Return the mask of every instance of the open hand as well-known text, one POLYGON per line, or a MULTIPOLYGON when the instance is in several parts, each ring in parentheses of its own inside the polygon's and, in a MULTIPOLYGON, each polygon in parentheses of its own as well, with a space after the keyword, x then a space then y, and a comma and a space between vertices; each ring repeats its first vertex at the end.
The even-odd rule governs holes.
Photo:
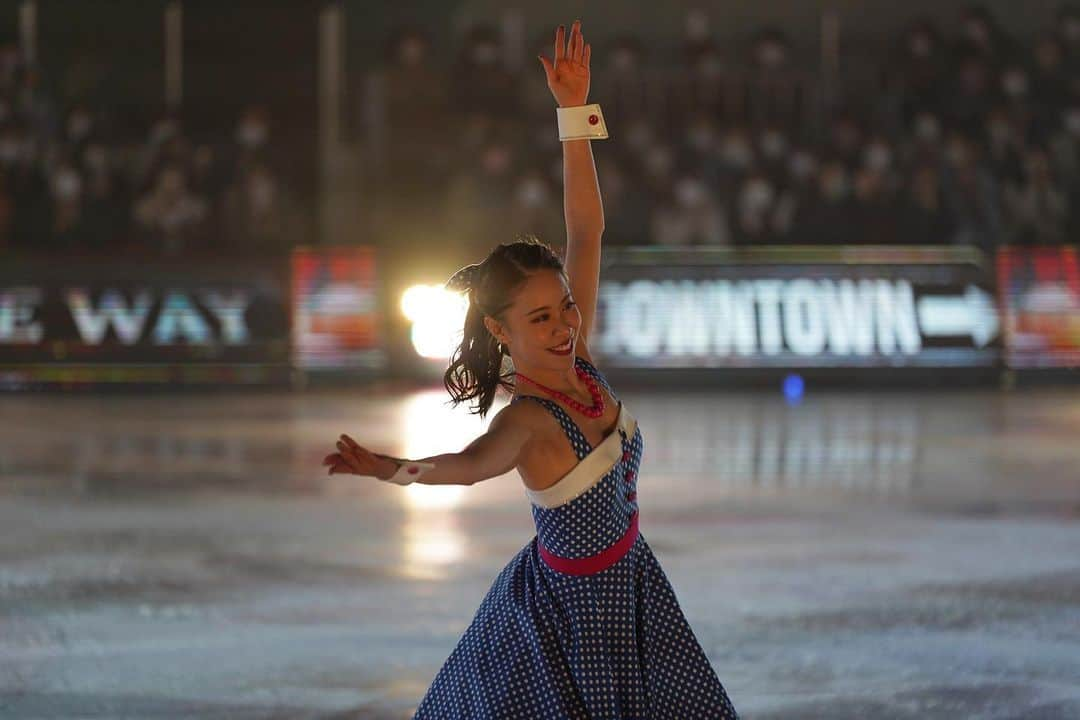
POLYGON ((542 54, 538 56, 547 76, 547 84, 560 107, 580 106, 586 104, 590 83, 590 68, 591 46, 583 40, 580 20, 576 20, 572 25, 568 43, 564 41, 564 26, 560 25, 556 31, 555 40, 555 57, 554 62, 542 54))
POLYGON ((345 473, 378 477, 384 479, 392 476, 396 469, 396 463, 389 459, 372 453, 358 444, 346 434, 342 434, 337 442, 338 452, 326 456, 323 461, 323 465, 329 465, 328 474, 345 473))

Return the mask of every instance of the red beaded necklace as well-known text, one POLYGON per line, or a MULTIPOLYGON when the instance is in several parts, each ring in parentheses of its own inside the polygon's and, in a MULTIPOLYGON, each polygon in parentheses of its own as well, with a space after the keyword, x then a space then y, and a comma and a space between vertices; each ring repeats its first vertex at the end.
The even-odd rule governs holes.
POLYGON ((515 371, 515 375, 543 390, 557 399, 561 400, 572 408, 591 418, 601 417, 604 411, 605 403, 598 382, 587 373, 583 368, 575 366, 575 371, 579 378, 583 380, 588 388, 594 404, 589 408, 579 401, 559 391, 547 387, 515 371))

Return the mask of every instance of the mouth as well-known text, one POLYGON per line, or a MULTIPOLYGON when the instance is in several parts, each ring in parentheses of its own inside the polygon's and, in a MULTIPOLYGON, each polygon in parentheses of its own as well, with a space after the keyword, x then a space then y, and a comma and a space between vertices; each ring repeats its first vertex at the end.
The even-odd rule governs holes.
POLYGON ((571 336, 564 344, 548 349, 551 352, 558 355, 566 355, 570 353, 573 343, 573 337, 571 336))

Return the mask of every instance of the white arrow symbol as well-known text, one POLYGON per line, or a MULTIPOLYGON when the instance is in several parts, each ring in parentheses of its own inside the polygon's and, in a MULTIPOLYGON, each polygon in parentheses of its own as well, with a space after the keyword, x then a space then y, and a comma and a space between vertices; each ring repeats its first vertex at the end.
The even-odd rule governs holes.
POLYGON ((946 336, 969 335, 977 346, 982 347, 997 336, 999 328, 998 312, 991 295, 974 285, 968 285, 962 296, 923 296, 917 300, 917 311, 921 330, 927 336, 946 336))

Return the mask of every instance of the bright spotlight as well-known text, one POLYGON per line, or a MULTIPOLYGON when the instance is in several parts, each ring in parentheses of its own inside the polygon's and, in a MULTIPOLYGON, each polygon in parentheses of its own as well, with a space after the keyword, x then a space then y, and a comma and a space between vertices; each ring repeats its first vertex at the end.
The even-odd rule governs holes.
POLYGON ((461 341, 463 325, 468 307, 468 299, 465 294, 450 291, 439 285, 417 284, 405 290, 401 298, 401 311, 412 322, 411 338, 414 349, 420 356, 435 359, 447 359, 456 345, 461 341))

